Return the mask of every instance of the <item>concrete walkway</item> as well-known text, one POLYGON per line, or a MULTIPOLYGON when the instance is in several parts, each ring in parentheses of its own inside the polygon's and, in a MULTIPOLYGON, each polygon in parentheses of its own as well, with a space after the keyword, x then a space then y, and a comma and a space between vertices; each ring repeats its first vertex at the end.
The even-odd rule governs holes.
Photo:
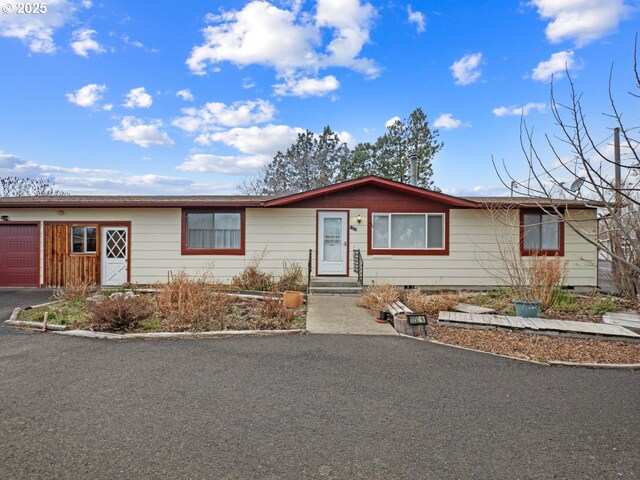
POLYGON ((335 295, 310 295, 308 303, 307 320, 306 328, 309 333, 326 334, 350 334, 373 335, 397 335, 391 324, 376 323, 374 315, 367 310, 359 307, 355 304, 359 296, 335 295))

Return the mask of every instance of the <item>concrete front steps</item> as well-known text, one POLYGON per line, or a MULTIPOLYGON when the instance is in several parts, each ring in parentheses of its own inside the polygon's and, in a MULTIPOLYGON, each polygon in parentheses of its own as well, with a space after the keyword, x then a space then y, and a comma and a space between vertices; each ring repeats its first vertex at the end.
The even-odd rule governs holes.
POLYGON ((346 277, 315 277, 311 279, 309 291, 310 294, 360 294, 362 291, 362 286, 354 279, 346 277))

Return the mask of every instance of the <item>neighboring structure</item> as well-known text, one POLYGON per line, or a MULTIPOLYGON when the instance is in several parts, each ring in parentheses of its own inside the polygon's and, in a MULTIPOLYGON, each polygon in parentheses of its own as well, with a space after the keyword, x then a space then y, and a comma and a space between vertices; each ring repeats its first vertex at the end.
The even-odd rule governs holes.
MULTIPOLYGON (((261 268, 277 276, 282 272, 283 262, 297 262, 306 270, 311 249, 313 276, 355 277, 353 259, 361 257, 364 268, 364 284, 387 282, 399 285, 437 288, 486 287, 500 284, 499 253, 509 248, 522 257, 533 254, 560 255, 567 261, 569 286, 592 287, 597 285, 597 249, 552 216, 546 215, 534 198, 459 198, 372 176, 284 197, 221 196, 77 196, 0 198, 0 286, 60 286, 70 281, 84 280, 110 286, 126 283, 147 284, 166 281, 170 272, 184 271, 195 275, 209 269, 218 280, 227 281, 264 253, 261 268)), ((562 200, 567 216, 580 221, 582 229, 597 235, 596 209, 578 201, 562 200)))

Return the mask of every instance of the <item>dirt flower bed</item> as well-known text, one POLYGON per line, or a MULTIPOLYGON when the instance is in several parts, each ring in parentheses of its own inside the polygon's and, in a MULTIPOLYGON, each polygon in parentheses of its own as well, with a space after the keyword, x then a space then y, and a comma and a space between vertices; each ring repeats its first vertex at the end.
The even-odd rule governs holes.
POLYGON ((118 294, 112 297, 106 295, 99 299, 100 294, 84 299, 65 300, 48 306, 22 310, 19 315, 18 320, 42 322, 47 312, 48 323, 66 325, 70 328, 122 333, 181 332, 221 331, 226 330, 284 330, 305 328, 306 310, 304 305, 297 309, 288 309, 283 307, 281 297, 267 294, 263 299, 244 297, 199 287, 190 290, 190 286, 182 284, 178 295, 174 296, 165 291, 158 294, 149 294, 137 296, 118 294))
MULTIPOLYGON (((415 290, 404 291, 390 285, 383 284, 367 287, 358 304, 376 314, 389 303, 400 300, 415 312, 426 312, 429 316, 429 338, 444 343, 541 362, 558 361, 593 363, 640 363, 640 343, 561 337, 494 330, 443 326, 437 326, 436 322, 439 311, 453 310, 456 303, 465 303, 492 308, 501 315, 514 315, 513 298, 514 293, 508 289, 500 289, 483 292, 448 292, 426 293, 415 290)), ((579 296, 558 288, 553 297, 550 307, 539 316, 545 318, 602 323, 602 314, 610 311, 631 310, 637 307, 621 300, 596 294, 579 296)))
POLYGON ((603 340, 597 340, 573 338, 560 338, 534 334, 514 333, 496 330, 472 329, 444 326, 431 326, 429 332, 429 338, 444 343, 471 348, 488 352, 544 362, 553 361, 562 361, 592 363, 640 363, 640 343, 618 342, 603 340))

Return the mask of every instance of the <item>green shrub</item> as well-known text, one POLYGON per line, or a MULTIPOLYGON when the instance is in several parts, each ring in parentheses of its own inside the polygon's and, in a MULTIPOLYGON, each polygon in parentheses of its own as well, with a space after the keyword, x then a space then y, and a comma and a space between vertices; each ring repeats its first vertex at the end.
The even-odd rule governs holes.
POLYGON ((560 312, 572 313, 579 312, 582 308, 580 303, 577 297, 564 290, 558 288, 554 293, 549 309, 560 312))
POLYGON ((608 312, 617 311, 622 308, 621 302, 617 298, 603 296, 597 293, 593 298, 589 306, 589 310, 596 315, 601 315, 608 312))

